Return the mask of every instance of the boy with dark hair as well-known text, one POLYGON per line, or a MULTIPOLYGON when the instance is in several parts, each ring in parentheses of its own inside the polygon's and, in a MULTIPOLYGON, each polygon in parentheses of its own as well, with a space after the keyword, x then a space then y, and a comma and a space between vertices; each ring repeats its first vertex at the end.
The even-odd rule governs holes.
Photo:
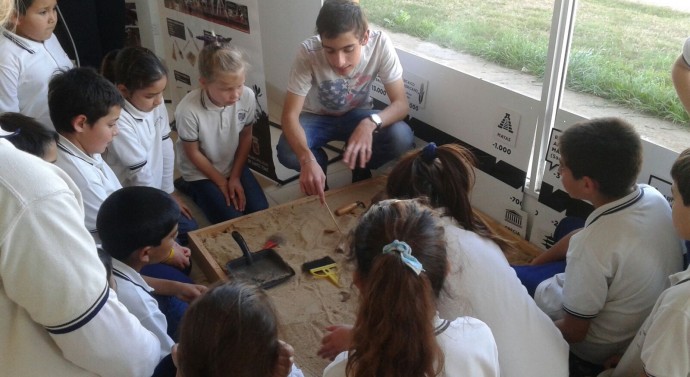
POLYGON ((59 135, 57 165, 71 177, 82 191, 85 210, 85 225, 98 243, 98 231, 96 227, 96 216, 101 203, 113 192, 121 187, 116 175, 103 160, 101 155, 118 132, 117 124, 124 101, 122 96, 115 86, 91 68, 75 68, 55 74, 49 83, 48 98, 50 116, 59 135))
POLYGON ((282 133, 277 146, 278 158, 283 165, 300 172, 300 184, 302 191, 309 195, 319 195, 323 202, 326 177, 327 156, 322 147, 330 141, 337 140, 348 142, 342 159, 353 171, 353 182, 371 177, 370 171, 399 156, 413 146, 413 135, 409 126, 403 121, 408 112, 408 103, 402 78, 402 67, 394 48, 386 35, 380 31, 369 30, 365 15, 357 3, 349 0, 329 0, 324 3, 316 20, 317 34, 302 43, 291 71, 282 116, 282 133), (373 110, 369 93, 372 83, 378 76, 384 85, 390 104, 381 111, 373 110))
MULTIPOLYGON (((658 299, 651 313, 637 333, 635 338, 626 351, 613 373, 613 377, 642 376, 690 376, 690 316, 690 269, 669 276, 671 287, 665 290, 658 299)), ((690 149, 686 149, 679 156, 671 168, 673 201, 672 209, 673 217, 673 224, 677 234, 683 239, 690 240, 690 149)))
POLYGON ((54 131, 46 127, 34 119, 19 113, 7 112, 0 115, 0 126, 3 130, 14 133, 8 137, 8 140, 17 148, 40 158, 48 162, 54 163, 57 158, 57 148, 58 134, 54 131))
POLYGON ((139 273, 143 266, 164 262, 172 252, 177 232, 177 221, 179 217, 179 207, 170 195, 158 189, 144 186, 132 186, 117 190, 103 202, 98 213, 97 224, 101 237, 103 249, 113 257, 113 275, 119 300, 141 321, 142 325, 157 336, 161 343, 160 360, 170 353, 174 342, 168 334, 168 324, 165 316, 158 307, 158 302, 152 296, 153 289, 147 284, 139 273))
POLYGON ((566 256, 567 264, 565 271, 539 284, 534 297, 538 305, 555 320, 556 325, 571 346, 571 376, 600 371, 604 362, 613 355, 623 352, 650 311, 656 299, 666 286, 666 276, 682 269, 682 251, 680 242, 673 232, 670 209, 666 200, 657 190, 647 185, 635 183, 641 167, 642 147, 640 138, 631 125, 618 118, 601 118, 582 122, 567 128, 559 138, 561 180, 565 189, 571 197, 591 202, 595 209, 587 219, 584 228, 570 238, 566 256))

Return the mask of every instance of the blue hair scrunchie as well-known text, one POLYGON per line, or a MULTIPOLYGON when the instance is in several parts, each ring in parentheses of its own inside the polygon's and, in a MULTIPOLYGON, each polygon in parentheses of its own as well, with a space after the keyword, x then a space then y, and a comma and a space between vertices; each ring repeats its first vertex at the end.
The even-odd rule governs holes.
POLYGON ((433 162, 436 158, 437 156, 436 152, 437 146, 434 142, 432 142, 423 148, 422 153, 422 158, 424 162, 429 163, 433 162))
POLYGON ((419 276, 423 270, 424 271, 422 264, 412 255, 412 251, 409 245, 403 241, 396 240, 383 247, 383 253, 386 254, 398 252, 404 264, 411 269, 419 276))

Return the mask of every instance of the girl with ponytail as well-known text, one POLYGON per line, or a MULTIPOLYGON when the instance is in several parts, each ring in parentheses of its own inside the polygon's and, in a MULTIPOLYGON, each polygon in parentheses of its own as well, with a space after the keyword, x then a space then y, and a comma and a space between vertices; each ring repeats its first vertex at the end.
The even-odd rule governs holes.
POLYGON ((505 252, 510 251, 513 246, 509 241, 494 233, 487 225, 474 211, 470 202, 470 195, 475 179, 475 156, 468 150, 456 144, 447 144, 437 147, 435 143, 431 143, 419 151, 413 151, 402 157, 389 176, 386 189, 389 197, 394 198, 415 198, 424 196, 429 198, 431 207, 440 209, 448 216, 454 219, 460 227, 493 241, 505 252))
POLYGON ((442 289, 448 266, 443 225, 437 213, 414 200, 388 200, 372 206, 363 216, 351 235, 350 255, 355 264, 354 283, 361 293, 361 299, 348 352, 343 352, 325 370, 324 377, 380 377, 483 376, 498 376, 498 357, 495 344, 489 328, 479 320, 467 316, 451 321, 440 319, 436 312, 436 300, 442 289))
MULTIPOLYGON (((432 207, 437 208, 444 214, 445 239, 448 245, 449 275, 438 306, 441 316, 448 318, 467 315, 480 319, 490 327, 497 343, 502 377, 538 376, 547 377, 568 375, 568 346, 550 319, 536 305, 523 286, 503 254, 510 251, 515 246, 494 233, 472 208, 470 196, 475 180, 474 162, 475 158, 470 151, 456 144, 447 144, 438 147, 432 143, 421 150, 411 152, 403 157, 390 173, 386 187, 388 198, 405 198, 428 197, 432 207)), ((476 192, 474 196, 490 194, 485 192, 476 192)))

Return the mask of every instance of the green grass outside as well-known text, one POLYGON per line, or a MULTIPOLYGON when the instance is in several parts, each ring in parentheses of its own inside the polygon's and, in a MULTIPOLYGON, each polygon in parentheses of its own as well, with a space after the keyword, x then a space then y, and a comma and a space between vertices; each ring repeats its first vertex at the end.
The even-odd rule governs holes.
MULTIPOLYGON (((642 5, 620 0, 581 0, 578 7, 566 86, 572 90, 592 94, 669 121, 688 124, 690 119, 677 97, 670 78, 671 67, 681 52, 683 43, 690 34, 690 14, 663 8, 642 5)), ((553 0, 360 0, 370 21, 393 31, 408 34, 450 48, 477 56, 502 66, 530 73, 543 79, 553 10, 553 0)))

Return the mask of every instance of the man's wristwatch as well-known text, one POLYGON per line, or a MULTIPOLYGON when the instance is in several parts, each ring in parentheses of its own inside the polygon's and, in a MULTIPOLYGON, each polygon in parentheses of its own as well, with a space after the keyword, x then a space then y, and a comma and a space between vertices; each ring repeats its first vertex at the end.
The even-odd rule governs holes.
POLYGON ((382 126, 382 120, 378 114, 374 113, 372 114, 370 114, 369 117, 370 118, 372 122, 374 122, 376 126, 373 132, 374 134, 379 132, 382 126))

